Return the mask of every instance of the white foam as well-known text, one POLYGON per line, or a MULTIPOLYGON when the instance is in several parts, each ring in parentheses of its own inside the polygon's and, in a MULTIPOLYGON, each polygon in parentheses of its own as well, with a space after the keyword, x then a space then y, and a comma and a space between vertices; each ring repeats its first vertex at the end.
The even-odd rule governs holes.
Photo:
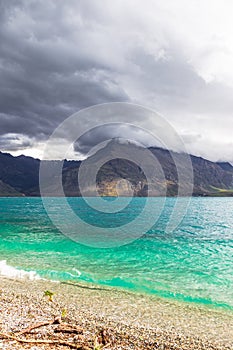
POLYGON ((1 260, 0 263, 0 276, 11 278, 21 279, 36 280, 42 280, 43 278, 35 271, 26 271, 22 269, 18 269, 14 267, 7 264, 6 260, 1 260))
POLYGON ((78 278, 81 276, 81 272, 77 269, 75 268, 71 269, 75 272, 76 272, 77 275, 73 276, 75 277, 79 277, 78 278))

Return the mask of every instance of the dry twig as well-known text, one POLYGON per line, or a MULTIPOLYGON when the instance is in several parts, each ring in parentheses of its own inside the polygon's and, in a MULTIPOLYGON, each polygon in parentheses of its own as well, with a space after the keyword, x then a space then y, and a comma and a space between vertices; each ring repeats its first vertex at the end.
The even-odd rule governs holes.
POLYGON ((7 339, 16 341, 22 343, 26 343, 45 344, 49 344, 53 345, 57 344, 58 345, 62 345, 67 346, 73 349, 86 350, 89 348, 82 346, 84 345, 78 345, 67 341, 59 340, 45 340, 27 339, 22 339, 11 335, 6 333, 1 333, 0 331, 0 337, 7 338, 7 339))

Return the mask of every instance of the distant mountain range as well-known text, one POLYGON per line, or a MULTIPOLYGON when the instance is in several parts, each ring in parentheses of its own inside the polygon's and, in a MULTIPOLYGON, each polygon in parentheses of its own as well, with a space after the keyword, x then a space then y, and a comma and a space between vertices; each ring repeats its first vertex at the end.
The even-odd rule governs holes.
MULTIPOLYGON (((84 165, 84 176, 86 171, 87 182, 81 193, 85 195, 92 195, 92 189, 88 182, 88 176, 90 171, 95 165, 105 159, 110 159, 101 166, 97 174, 96 179, 98 193, 103 196, 126 196, 130 195, 139 196, 158 196, 162 195, 177 196, 179 186, 184 189, 190 185, 188 177, 182 176, 182 184, 178 179, 177 169, 173 158, 176 158, 183 175, 186 171, 185 154, 172 152, 161 148, 152 147, 147 150, 132 144, 120 144, 113 140, 104 147, 82 162, 80 161, 64 161, 62 178, 64 191, 67 196, 80 196, 80 191, 78 181, 78 174, 81 164, 84 165), (136 154, 141 163, 136 165, 130 155, 136 154), (152 166, 154 157, 158 160, 158 164, 157 168, 152 166), (145 173, 144 168, 149 174, 149 180, 145 173), (119 152, 125 157, 119 157, 119 152), (151 158, 145 155, 151 153, 151 158)), ((39 183, 39 176, 40 160, 21 155, 22 156, 15 157, 10 154, 0 152, 0 196, 40 196, 39 183)), ((190 157, 192 164, 194 180, 193 183, 193 196, 233 196, 233 166, 229 163, 223 162, 218 163, 212 162, 202 158, 191 155, 190 157)), ((56 195, 56 181, 51 172, 51 177, 48 181, 48 195, 56 195)), ((48 161, 50 165, 52 164, 56 165, 61 161, 48 161)))

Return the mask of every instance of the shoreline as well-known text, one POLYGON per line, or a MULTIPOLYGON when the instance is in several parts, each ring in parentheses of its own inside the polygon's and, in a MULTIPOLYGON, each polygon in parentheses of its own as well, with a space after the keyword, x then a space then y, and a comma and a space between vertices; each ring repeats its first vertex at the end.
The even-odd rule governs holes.
MULTIPOLYGON (((212 301, 211 299, 197 298, 181 294, 168 293, 164 292, 160 293, 156 291, 157 292, 149 292, 143 289, 134 289, 129 287, 125 287, 118 285, 113 285, 106 283, 99 283, 95 281, 87 281, 80 278, 77 280, 69 280, 55 279, 40 275, 36 270, 27 270, 23 267, 16 267, 12 265, 8 265, 6 260, 0 260, 0 281, 2 278, 8 280, 31 281, 44 281, 54 283, 69 285, 84 288, 95 288, 99 290, 118 290, 119 292, 139 295, 144 296, 147 298, 152 298, 164 300, 168 302, 175 303, 187 305, 188 304, 202 308, 207 309, 213 310, 217 310, 228 313, 233 313, 233 306, 221 301, 212 301), (1 270, 2 266, 3 270, 1 270)), ((81 272, 77 271, 80 275, 81 277, 81 272)))
MULTIPOLYGON (((204 306, 164 299, 157 297, 123 290, 116 288, 81 283, 77 284, 59 283, 41 280, 19 280, 0 277, 0 326, 1 332, 17 332, 33 324, 47 320, 60 315, 65 311, 65 320, 71 323, 83 328, 85 341, 92 341, 101 327, 111 333, 112 343, 105 349, 178 349, 182 350, 201 349, 233 349, 233 313, 227 310, 217 309, 204 306), (44 295, 45 290, 53 291, 54 295, 54 301, 50 303, 44 295)), ((18 343, 5 339, 0 338, 0 348, 13 349, 52 349, 51 345, 38 346, 18 343)), ((46 329, 40 328, 34 335, 41 337, 45 336, 46 329)), ((67 345, 55 348, 67 349, 67 345)))

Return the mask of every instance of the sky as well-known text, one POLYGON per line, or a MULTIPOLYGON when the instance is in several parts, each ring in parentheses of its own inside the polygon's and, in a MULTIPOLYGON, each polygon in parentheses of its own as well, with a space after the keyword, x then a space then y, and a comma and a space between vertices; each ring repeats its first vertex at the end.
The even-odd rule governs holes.
MULTIPOLYGON (((170 123, 182 138, 188 152, 215 161, 233 161, 233 24, 232 20, 233 4, 231 0, 187 0, 116 0, 0 0, 0 150, 17 155, 22 154, 38 157, 42 156, 44 144, 56 127, 72 114, 82 109, 96 104, 112 102, 128 102, 138 104, 157 111, 170 123)), ((82 152, 87 151, 100 140, 98 132, 82 141, 82 152)), ((111 128, 106 128, 106 134, 118 136, 116 130, 111 134, 111 128)), ((134 123, 134 115, 129 122, 134 123)))

